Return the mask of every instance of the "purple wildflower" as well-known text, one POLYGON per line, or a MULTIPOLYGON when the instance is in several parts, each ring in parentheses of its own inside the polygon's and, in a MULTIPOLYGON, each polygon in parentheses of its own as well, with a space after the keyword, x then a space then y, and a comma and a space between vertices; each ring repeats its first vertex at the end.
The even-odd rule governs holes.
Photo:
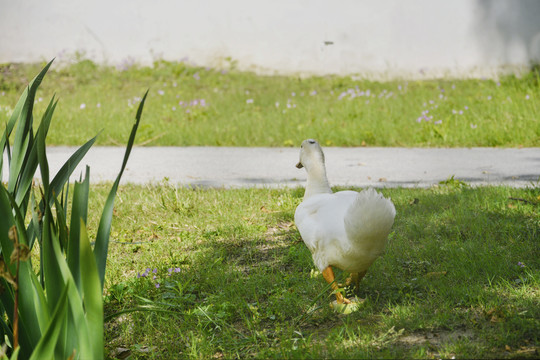
POLYGON ((138 274, 137 278, 138 276, 138 278, 141 277, 147 277, 150 272, 150 268, 147 268, 142 274, 138 274))
POLYGON ((156 283, 155 286, 156 288, 160 288, 160 283, 156 283))
POLYGON ((200 80, 200 76, 198 72, 196 72, 193 76, 194 79, 198 81, 200 80))
POLYGON ((246 102, 247 104, 251 104, 255 101, 252 99, 247 99, 246 102))
POLYGON ((519 266, 523 268, 525 267, 525 264, 519 261, 517 264, 519 266))

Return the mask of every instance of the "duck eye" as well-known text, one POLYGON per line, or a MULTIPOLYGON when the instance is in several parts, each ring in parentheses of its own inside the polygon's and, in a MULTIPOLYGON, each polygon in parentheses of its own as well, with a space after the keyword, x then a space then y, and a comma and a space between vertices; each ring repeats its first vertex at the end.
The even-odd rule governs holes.
POLYGON ((317 142, 314 140, 309 140, 307 141, 311 144, 315 144, 317 142))

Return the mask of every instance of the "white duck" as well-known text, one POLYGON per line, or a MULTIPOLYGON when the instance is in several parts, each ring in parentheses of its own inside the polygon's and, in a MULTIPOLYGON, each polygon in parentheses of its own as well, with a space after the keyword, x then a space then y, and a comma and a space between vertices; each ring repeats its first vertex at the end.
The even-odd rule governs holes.
POLYGON ((322 273, 325 280, 331 284, 336 296, 338 304, 347 304, 351 302, 342 295, 336 283, 332 267, 336 267, 350 273, 347 285, 354 281, 357 287, 359 282, 365 275, 367 270, 382 253, 395 218, 395 208, 392 202, 371 188, 360 192, 352 191, 340 191, 333 194, 327 179, 323 152, 316 140, 308 139, 301 144, 300 160, 296 168, 305 168, 307 172, 307 183, 303 201, 297 208, 295 214, 295 222, 303 240, 311 252, 315 265, 322 273))

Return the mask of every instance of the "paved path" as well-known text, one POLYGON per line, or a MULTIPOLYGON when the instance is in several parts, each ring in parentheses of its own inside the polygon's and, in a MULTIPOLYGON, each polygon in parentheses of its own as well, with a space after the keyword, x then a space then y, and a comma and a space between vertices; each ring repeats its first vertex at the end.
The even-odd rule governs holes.
MULTIPOLYGON (((426 149, 422 148, 324 148, 330 185, 389 187, 427 187, 453 176, 474 185, 503 184, 520 187, 538 184, 540 177, 540 148, 507 149, 489 148, 426 149)), ((133 149, 122 183, 158 183, 166 179, 175 184, 191 185, 209 187, 257 187, 303 186, 306 178, 305 170, 295 168, 300 150, 295 148, 167 147, 137 147, 133 149)), ((121 164, 124 149, 112 147, 93 147, 74 174, 79 174, 87 163, 91 168, 91 183, 114 180, 121 164)), ((55 173, 75 149, 68 147, 51 147, 47 149, 51 173, 55 173)))

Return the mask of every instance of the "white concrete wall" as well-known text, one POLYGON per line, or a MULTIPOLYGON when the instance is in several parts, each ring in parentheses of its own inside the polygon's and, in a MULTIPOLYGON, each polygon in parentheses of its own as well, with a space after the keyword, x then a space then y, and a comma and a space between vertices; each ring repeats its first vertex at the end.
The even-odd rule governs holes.
POLYGON ((530 61, 540 61, 540 1, 532 0, 247 0, 0 0, 0 62, 27 62, 60 57, 80 51, 93 60, 117 65, 129 58, 141 63, 150 63, 153 59, 179 60, 187 58, 200 66, 223 66, 227 57, 236 60, 239 68, 269 72, 307 74, 358 74, 376 76, 404 76, 409 77, 447 75, 470 76, 489 76, 502 69, 529 65, 530 61))

